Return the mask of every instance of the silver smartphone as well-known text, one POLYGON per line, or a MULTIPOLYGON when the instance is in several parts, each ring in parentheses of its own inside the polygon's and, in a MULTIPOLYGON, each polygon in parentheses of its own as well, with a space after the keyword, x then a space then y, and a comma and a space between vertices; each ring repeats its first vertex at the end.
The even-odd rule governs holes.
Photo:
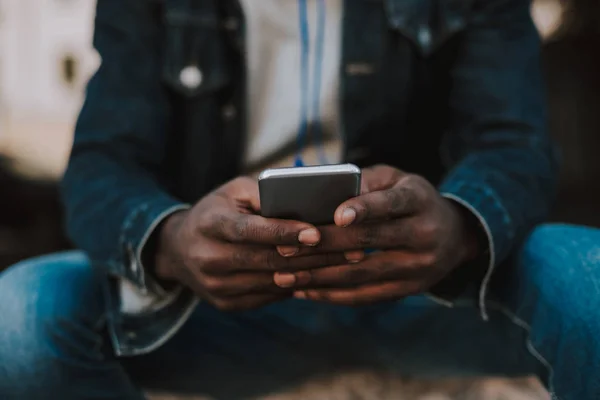
POLYGON ((338 206, 345 201, 360 194, 361 178, 361 169, 353 164, 330 165, 268 169, 262 172, 258 178, 262 216, 272 218, 293 219, 318 225, 329 224, 333 222, 334 213, 338 206))

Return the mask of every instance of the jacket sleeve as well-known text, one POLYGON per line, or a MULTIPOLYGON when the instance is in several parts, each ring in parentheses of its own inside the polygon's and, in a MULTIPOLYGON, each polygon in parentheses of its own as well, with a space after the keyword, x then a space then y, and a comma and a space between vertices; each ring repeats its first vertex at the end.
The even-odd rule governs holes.
POLYGON ((94 45, 102 60, 100 68, 89 82, 86 99, 77 122, 71 156, 62 183, 62 195, 66 207, 68 232, 75 244, 86 252, 93 264, 105 268, 108 273, 126 279, 143 293, 163 294, 161 288, 153 284, 141 264, 141 251, 150 234, 165 216, 187 206, 165 191, 163 171, 166 136, 170 119, 169 100, 161 82, 160 26, 153 0, 98 0, 95 24, 94 45))
POLYGON ((555 189, 557 174, 556 153, 547 133, 545 92, 540 62, 540 39, 530 15, 529 2, 520 0, 479 0, 460 47, 458 55, 451 71, 452 86, 450 100, 451 127, 447 158, 452 161, 453 166, 439 188, 443 195, 456 201, 472 212, 480 223, 489 248, 487 254, 487 268, 484 272, 479 290, 479 303, 483 317, 487 319, 486 308, 486 292, 494 267, 506 260, 533 227, 547 216, 555 189))

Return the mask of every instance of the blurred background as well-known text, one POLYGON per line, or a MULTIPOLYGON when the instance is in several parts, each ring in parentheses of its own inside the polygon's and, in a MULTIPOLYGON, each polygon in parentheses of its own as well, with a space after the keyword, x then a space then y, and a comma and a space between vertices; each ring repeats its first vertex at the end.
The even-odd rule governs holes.
MULTIPOLYGON (((92 47, 93 24, 96 0, 0 0, 0 192, 0 270, 19 259, 64 248, 69 246, 62 233, 60 209, 56 192, 56 182, 64 169, 71 143, 74 123, 83 99, 86 83, 99 65, 99 57, 92 47)), ((600 162, 596 154, 600 146, 600 46, 600 0, 534 0, 531 12, 544 40, 543 52, 548 86, 551 132, 561 146, 564 160, 559 198, 553 219, 583 224, 600 225, 599 195, 600 162)))
MULTIPOLYGON (((96 0, 0 0, 0 270, 21 259, 70 247, 62 231, 62 218, 58 197, 57 182, 65 167, 76 117, 83 100, 86 83, 101 62, 91 45, 96 0)), ((600 0, 535 0, 532 7, 533 17, 544 41, 543 60, 548 90, 551 133, 560 145, 563 156, 560 189, 552 220, 600 226, 600 122, 600 0)), ((517 390, 508 397, 514 400, 545 397, 522 397, 517 390)), ((494 386, 487 383, 487 390, 494 386)))
MULTIPOLYGON (((99 60, 91 45, 95 0, 0 0, 0 152, 17 160, 19 169, 30 175, 46 178, 55 178, 60 176, 65 164, 73 129, 73 124, 82 101, 86 82, 98 66, 99 60)), ((538 0, 533 8, 537 23, 546 38, 558 27, 561 16, 561 8, 558 0, 538 0)))

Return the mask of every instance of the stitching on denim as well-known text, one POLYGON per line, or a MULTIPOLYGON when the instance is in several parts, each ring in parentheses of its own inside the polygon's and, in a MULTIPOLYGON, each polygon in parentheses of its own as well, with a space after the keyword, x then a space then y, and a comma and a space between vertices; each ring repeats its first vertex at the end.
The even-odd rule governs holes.
POLYGON ((177 333, 182 326, 189 318, 200 301, 197 297, 193 297, 181 315, 170 328, 170 329, 155 341, 144 347, 136 348, 125 346, 117 340, 117 345, 115 349, 115 353, 120 356, 135 356, 150 353, 161 346, 177 333), (127 349, 129 352, 125 353, 127 349))
POLYGON ((442 306, 449 308, 453 308, 454 306, 454 302, 446 300, 435 295, 429 292, 425 293, 425 296, 434 302, 442 306))
MULTIPOLYGON (((488 303, 489 307, 502 313, 512 322, 516 325, 527 331, 528 335, 528 339, 526 341, 526 346, 529 352, 549 371, 549 389, 552 400, 562 400, 555 393, 553 382, 554 380, 554 370, 550 363, 545 359, 532 343, 530 338, 531 332, 531 326, 526 322, 521 319, 515 314, 507 308, 495 301, 491 300, 488 303)), ((455 302, 455 305, 469 306, 468 302, 455 302)))
POLYGON ((126 233, 130 228, 133 224, 135 220, 138 216, 140 214, 148 208, 149 204, 147 202, 142 204, 138 207, 134 209, 124 221, 122 226, 120 235, 119 240, 119 244, 121 248, 126 245, 126 233))
POLYGON ((485 231, 488 241, 489 246, 490 258, 487 271, 481 284, 479 292, 479 307, 482 319, 487 321, 489 318, 486 305, 487 290, 492 276, 495 269, 496 255, 494 240, 491 230, 487 222, 474 206, 463 199, 451 193, 442 193, 441 195, 457 202, 462 205, 474 214, 485 231))
POLYGON ((179 205, 173 206, 164 211, 154 219, 144 233, 135 252, 136 261, 140 267, 140 280, 144 287, 150 290, 153 294, 163 298, 170 294, 166 292, 163 288, 147 276, 146 276, 144 267, 142 262, 141 255, 143 249, 149 238, 156 228, 166 217, 175 212, 182 210, 189 209, 190 205, 185 204, 183 205, 179 205))
MULTIPOLYGON (((510 228, 513 222, 510 214, 504 206, 495 191, 485 185, 482 189, 485 195, 493 199, 494 203, 498 208, 501 212, 504 218, 504 223, 510 228)), ((514 229, 509 229, 508 232, 509 236, 511 239, 515 237, 514 229)))

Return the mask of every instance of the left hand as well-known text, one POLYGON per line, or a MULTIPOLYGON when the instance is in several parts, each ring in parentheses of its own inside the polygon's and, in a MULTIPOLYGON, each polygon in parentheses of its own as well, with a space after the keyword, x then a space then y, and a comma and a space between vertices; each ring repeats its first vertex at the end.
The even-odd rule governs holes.
POLYGON ((350 261, 346 264, 308 270, 277 272, 274 277, 275 283, 282 287, 296 289, 295 297, 346 305, 358 305, 397 299, 425 291, 439 281, 452 270, 475 256, 478 251, 474 232, 478 228, 469 212, 457 203, 441 196, 429 182, 420 176, 409 174, 388 166, 376 166, 364 170, 361 195, 345 202, 338 207, 334 215, 335 225, 320 227, 321 241, 317 246, 296 248, 279 247, 280 255, 292 257, 304 256, 319 253, 334 253, 345 252, 350 261), (364 255, 363 249, 378 249, 375 253, 364 255))

